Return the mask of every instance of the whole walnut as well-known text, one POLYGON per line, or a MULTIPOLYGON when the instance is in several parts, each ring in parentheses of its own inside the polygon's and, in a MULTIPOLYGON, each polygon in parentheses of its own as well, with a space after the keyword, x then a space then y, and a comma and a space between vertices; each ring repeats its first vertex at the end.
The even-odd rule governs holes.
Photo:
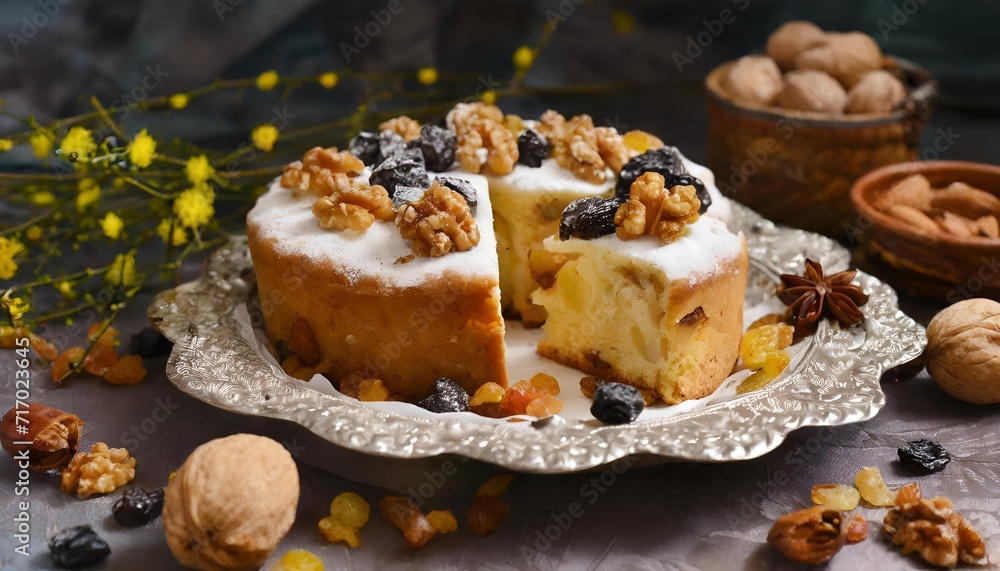
POLYGON ((781 72, 774 60, 766 56, 744 56, 732 65, 723 81, 723 87, 731 95, 738 100, 761 105, 767 105, 774 101, 783 88, 781 72))
POLYGON ((797 70, 785 74, 783 88, 777 100, 778 105, 787 109, 835 114, 842 113, 847 101, 846 93, 839 83, 832 77, 824 72, 813 70, 797 70))
POLYGON ((162 515, 168 546, 180 563, 189 568, 203 570, 253 570, 261 567, 294 522, 299 495, 299 480, 296 466, 289 452, 280 444, 269 438, 248 434, 237 434, 208 442, 195 449, 167 485, 162 515))
POLYGON ((828 73, 848 88, 854 86, 869 72, 883 68, 883 54, 877 43, 869 36, 860 32, 850 32, 846 33, 828 33, 826 43, 800 53, 795 60, 795 69, 812 69, 828 73))
POLYGON ((931 376, 944 391, 958 399, 975 404, 987 404, 1000 403, 1000 303, 987 299, 977 298, 962 301, 948 307, 935 316, 927 328, 928 345, 925 351, 926 366, 931 376))
POLYGON ((884 70, 877 70, 868 73, 853 87, 849 90, 846 109, 848 113, 887 113, 893 110, 906 96, 906 89, 902 82, 889 72, 884 70))
POLYGON ((810 21, 791 21, 783 24, 771 34, 767 41, 766 52, 781 68, 787 70, 794 69, 797 56, 807 50, 824 44, 827 38, 824 31, 810 21))

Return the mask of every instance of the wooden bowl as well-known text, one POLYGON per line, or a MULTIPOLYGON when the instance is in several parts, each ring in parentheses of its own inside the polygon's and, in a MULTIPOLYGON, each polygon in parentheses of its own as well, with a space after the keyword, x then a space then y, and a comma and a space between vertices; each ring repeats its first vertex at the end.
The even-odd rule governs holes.
POLYGON ((897 109, 887 114, 860 114, 834 115, 790 110, 755 105, 733 99, 721 85, 733 62, 725 63, 711 72, 706 79, 709 132, 708 166, 715 172, 717 185, 724 194, 749 206, 771 220, 840 238, 854 213, 848 194, 851 186, 857 178, 881 165, 917 160, 919 139, 937 99, 937 85, 928 71, 904 60, 887 58, 889 69, 908 86, 908 96, 897 109))
POLYGON ((848 231, 861 242, 870 257, 885 264, 889 270, 886 278, 899 289, 950 303, 973 297, 987 297, 1000 300, 1000 239, 981 237, 960 237, 942 232, 932 233, 923 232, 878 210, 874 205, 894 183, 912 174, 923 174, 934 188, 941 188, 953 182, 960 181, 1000 197, 1000 166, 960 161, 927 161, 903 163, 879 168, 858 179, 851 190, 850 196, 857 213, 848 231))

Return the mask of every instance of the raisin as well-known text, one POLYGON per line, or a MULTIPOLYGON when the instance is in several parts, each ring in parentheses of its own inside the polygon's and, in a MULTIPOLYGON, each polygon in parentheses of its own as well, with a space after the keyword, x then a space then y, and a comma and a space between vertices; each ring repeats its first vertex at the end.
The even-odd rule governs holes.
POLYGON ((420 138, 409 143, 409 147, 420 149, 428 170, 439 172, 447 171, 454 165, 456 153, 457 139, 455 134, 447 129, 434 125, 422 125, 420 138))
MULTIPOLYGON (((408 149, 407 141, 397 132, 390 130, 383 130, 378 133, 379 153, 376 163, 380 164, 389 158, 408 149)), ((418 153, 420 156, 421 162, 423 162, 422 154, 418 153)))
POLYGON ((445 534, 453 532, 457 530, 457 521, 453 513, 449 510, 432 510, 425 517, 437 533, 445 534))
POLYGON ((383 186, 391 198, 394 194, 397 186, 417 187, 424 189, 429 188, 431 182, 423 162, 423 158, 418 150, 412 149, 401 151, 394 155, 387 158, 372 171, 369 180, 370 184, 383 186))
POLYGON ((623 424, 632 422, 637 418, 644 408, 645 404, 642 394, 638 389, 621 383, 613 382, 597 383, 594 391, 593 402, 590 410, 594 417, 607 424, 623 424))
POLYGON ((349 145, 349 149, 350 153, 359 159, 367 166, 375 166, 379 158, 380 146, 380 141, 379 136, 374 133, 362 131, 350 140, 349 145))
POLYGON ((852 486, 833 484, 821 484, 813 487, 811 491, 811 498, 814 503, 818 505, 823 505, 841 511, 850 511, 856 508, 861 498, 859 491, 852 486))
POLYGON ((475 186, 468 181, 457 177, 437 176, 435 178, 440 185, 445 186, 463 196, 471 210, 475 209, 477 205, 477 192, 475 186))
POLYGON ((884 507, 890 507, 894 505, 895 499, 895 493, 888 488, 883 479, 879 469, 875 467, 865 467, 857 473, 855 480, 855 486, 859 491, 863 500, 875 506, 884 507))
POLYGON ((93 564, 107 557, 110 553, 109 545, 93 531, 90 525, 81 525, 62 530, 57 533, 49 540, 48 545, 53 562, 56 567, 66 569, 77 569, 93 564))
POLYGON ((274 571, 323 571, 323 564, 321 559, 314 554, 308 551, 300 549, 294 549, 284 554, 278 562, 274 571))
POLYGON ((128 353, 138 355, 144 358, 154 358, 168 355, 171 351, 173 344, 157 330, 152 327, 147 327, 142 330, 132 335, 130 339, 128 353))
POLYGON ((519 155, 518 162, 532 168, 538 168, 549 155, 551 147, 547 139, 535 131, 530 129, 524 131, 519 135, 517 140, 519 155))
POLYGON ((386 521, 401 531, 408 546, 413 549, 419 549, 437 535, 435 529, 426 517, 408 498, 401 496, 387 496, 381 500, 379 506, 381 514, 386 521))
POLYGON ((951 456, 943 446, 929 439, 921 439, 912 441, 899 448, 897 452, 901 462, 908 466, 930 472, 942 471, 951 460, 951 456))
POLYGON ((490 478, 476 490, 476 497, 485 496, 499 496, 506 492, 515 479, 514 474, 501 474, 490 478))
POLYGON ((499 527, 511 505, 504 502, 497 496, 491 495, 478 495, 465 513, 466 524, 470 531, 476 536, 484 536, 499 527))
POLYGON ((615 192, 618 197, 628 199, 632 183, 640 176, 646 172, 656 172, 664 176, 666 189, 677 185, 686 186, 694 186, 701 205, 698 213, 704 213, 711 204, 711 198, 703 182, 690 174, 684 165, 682 155, 675 147, 667 146, 650 150, 632 158, 623 166, 616 184, 615 192))
POLYGON ((365 500, 355 493, 346 492, 340 494, 333 499, 330 506, 330 512, 331 516, 351 527, 356 528, 360 528, 367 524, 370 512, 370 506, 365 500))
POLYGON ((452 380, 446 377, 442 377, 435 381, 432 394, 416 404, 422 408, 435 413, 456 412, 469 412, 469 397, 463 388, 452 380))
POLYGON ((159 517, 162 511, 164 500, 164 489, 159 489, 151 491, 135 488, 126 491, 120 499, 114 504, 112 509, 115 520, 121 525, 127 527, 137 527, 145 524, 159 517))
POLYGON ((331 543, 335 543, 342 542, 355 549, 361 546, 362 539, 359 528, 353 527, 333 516, 328 516, 321 519, 318 524, 318 531, 320 536, 327 541, 331 543))
POLYGON ((558 396, 560 393, 560 387, 558 381, 550 375, 541 372, 534 375, 529 381, 532 386, 536 388, 544 391, 554 396, 558 396))
POLYGON ((614 216, 618 209, 626 201, 617 197, 606 199, 597 196, 579 199, 571 203, 563 210, 559 230, 559 236, 561 240, 567 240, 571 238, 594 239, 606 235, 615 233, 614 216))

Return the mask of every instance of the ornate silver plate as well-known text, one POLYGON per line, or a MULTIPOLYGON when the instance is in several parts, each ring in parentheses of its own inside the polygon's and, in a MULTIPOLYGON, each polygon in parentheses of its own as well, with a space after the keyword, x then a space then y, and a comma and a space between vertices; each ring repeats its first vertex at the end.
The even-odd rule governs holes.
MULTIPOLYGON (((282 376, 246 334, 246 327, 237 320, 235 311, 256 296, 253 268, 245 242, 238 239, 212 255, 201 278, 159 294, 147 311, 154 326, 175 343, 165 371, 172 382, 187 394, 227 411, 292 421, 335 445, 364 453, 396 458, 422 458, 449 453, 524 472, 558 473, 590 469, 630 455, 653 455, 663 460, 728 461, 755 458, 775 448, 792 431, 803 426, 838 425, 871 419, 885 403, 879 380, 885 370, 919 356, 926 343, 925 330, 898 309, 896 292, 872 276, 859 272, 858 279, 871 299, 864 307, 865 323, 847 330, 823 321, 816 335, 797 344, 795 357, 783 376, 759 391, 736 396, 733 378, 713 396, 669 414, 645 415, 630 425, 606 426, 593 420, 553 417, 542 421, 514 423, 483 419, 469 413, 432 415, 409 405, 398 408, 374 406, 282 376)), ((747 234, 751 262, 746 306, 764 305, 773 300, 780 273, 800 273, 808 256, 832 272, 848 267, 849 252, 831 239, 803 231, 779 227, 735 203, 732 228, 747 234)))

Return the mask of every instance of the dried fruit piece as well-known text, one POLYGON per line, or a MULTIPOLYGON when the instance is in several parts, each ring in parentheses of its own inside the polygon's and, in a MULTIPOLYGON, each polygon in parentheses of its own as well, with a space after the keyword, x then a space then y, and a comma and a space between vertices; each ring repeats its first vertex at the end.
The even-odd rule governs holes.
POLYGON ((645 402, 639 390, 626 384, 614 382, 604 382, 596 385, 590 410, 594 417, 607 424, 622 424, 629 423, 635 420, 645 407, 645 402))
POLYGON ((52 364, 51 375, 54 382, 59 384, 69 375, 71 371, 81 363, 85 354, 85 350, 83 347, 75 346, 67 349, 60 353, 52 364))
POLYGON ((551 395, 546 393, 531 401, 525 408, 525 414, 541 419, 558 414, 563 409, 563 404, 561 400, 551 395))
POLYGON ((370 506, 365 500, 355 493, 347 492, 340 494, 333 499, 330 506, 330 515, 335 518, 354 528, 360 528, 368 523, 370 512, 370 506))
POLYGON ((580 388, 583 395, 588 398, 593 398, 596 388, 598 383, 605 382, 594 376, 584 376, 580 382, 580 388))
POLYGON ((397 186, 417 187, 425 189, 430 186, 431 180, 426 168, 421 151, 417 149, 405 149, 385 158, 371 173, 369 180, 370 185, 383 187, 390 197, 394 196, 397 186))
POLYGON ((499 527, 511 505, 502 501, 499 497, 492 495, 477 495, 471 506, 466 510, 465 517, 467 526, 474 535, 485 536, 499 527))
POLYGON ((780 351, 790 346, 794 338, 794 328, 784 323, 779 323, 772 325, 765 325, 747 331, 741 342, 739 353, 747 368, 754 370, 763 368, 768 354, 773 352, 780 351))
POLYGON ((89 342, 108 347, 114 347, 119 344, 120 332, 114 326, 108 325, 106 328, 102 322, 93 323, 88 329, 87 336, 89 342))
POLYGON ((116 501, 112 508, 114 519, 121 525, 127 527, 135 527, 143 525, 161 515, 164 499, 164 489, 159 489, 148 491, 138 488, 134 488, 126 491, 120 499, 116 501))
POLYGON ((136 384, 142 381, 146 374, 141 357, 137 355, 129 355, 122 358, 104 373, 103 378, 111 384, 136 384))
POLYGON ((458 526, 457 521, 453 513, 449 510, 432 510, 425 517, 437 533, 444 534, 456 531, 458 526))
POLYGON ((491 477, 477 489, 476 497, 485 496, 499 496, 506 492, 515 479, 514 474, 504 474, 491 477))
POLYGON ((468 395, 463 388, 452 380, 446 377, 441 377, 435 381, 432 394, 424 399, 415 404, 431 412, 439 413, 452 412, 469 412, 469 399, 468 395))
POLYGON ((386 521, 401 531, 408 546, 413 549, 419 549, 436 536, 436 531, 424 515, 408 498, 400 496, 387 496, 381 500, 379 505, 381 514, 386 521))
POLYGON ((314 554, 308 551, 300 549, 294 549, 284 554, 278 562, 274 571, 323 571, 324 567, 321 559, 314 554))
POLYGON ((458 193, 464 198, 470 209, 474 211, 478 203, 476 188, 467 180, 455 177, 445 176, 436 176, 435 180, 439 184, 448 188, 458 193))
POLYGON ((358 400, 368 402, 387 401, 389 397, 389 392, 380 379, 366 379, 360 383, 358 400))
POLYGON ((79 444, 83 422, 75 415, 37 403, 30 403, 26 409, 19 409, 27 414, 18 414, 18 407, 13 407, 5 413, 0 423, 0 441, 4 450, 15 459, 27 449, 28 466, 34 470, 45 471, 66 466, 75 455, 79 444), (27 442, 30 444, 15 444, 15 442, 27 442))
POLYGON ((529 381, 532 386, 555 396, 560 395, 560 387, 558 381, 550 375, 541 372, 534 375, 529 381))
POLYGON ((90 525, 81 525, 61 530, 49 539, 48 546, 53 563, 56 567, 66 569, 78 569, 98 562, 110 555, 110 547, 103 539, 94 532, 90 525))
POLYGON ((559 232, 559 240, 567 240, 571 238, 592 239, 614 233, 616 229, 615 220, 615 215, 619 208, 624 204, 626 200, 616 197, 605 199, 598 196, 579 199, 571 203, 563 210, 560 223, 559 232))
POLYGON ((912 482, 903 486, 897 491, 894 504, 895 506, 899 507, 917 503, 921 500, 921 493, 919 485, 917 482, 912 482))
POLYGON ((951 460, 950 455, 945 448, 938 443, 928 439, 922 439, 909 442, 896 451, 901 462, 908 466, 929 472, 937 472, 943 470, 951 460))
POLYGON ((867 539, 869 526, 868 521, 861 515, 855 515, 850 521, 847 528, 846 537, 847 544, 854 544, 859 543, 867 539))
POLYGON ((444 128, 433 125, 424 125, 420 130, 419 138, 411 142, 411 146, 420 150, 428 170, 439 172, 450 170, 456 159, 457 138, 454 133, 444 128))
POLYGON ((505 416, 519 415, 526 414, 527 406, 534 400, 546 393, 539 389, 531 385, 529 381, 522 380, 509 387, 505 393, 500 403, 500 407, 505 416))
POLYGON ((547 139, 534 130, 529 129, 522 132, 518 137, 517 142, 519 154, 518 162, 532 168, 538 168, 549 155, 551 147, 547 139))
POLYGON ((359 548, 362 541, 359 529, 349 525, 332 516, 328 516, 321 519, 318 524, 318 530, 321 537, 331 543, 342 542, 353 548, 359 548))
POLYGON ((664 146, 664 142, 659 138, 647 132, 640 130, 632 130, 625 133, 622 138, 625 145, 638 153, 644 153, 652 149, 660 148, 664 146))
POLYGON ((358 158, 366 165, 371 166, 375 166, 378 161, 379 153, 379 137, 376 133, 362 131, 352 138, 349 143, 349 149, 352 155, 358 158))
POLYGON ((887 507, 894 505, 896 494, 887 487, 878 468, 874 467, 865 467, 860 470, 856 476, 855 481, 855 485, 859 492, 862 499, 874 506, 887 507))
POLYGON ((109 493, 133 480, 135 473, 136 460, 130 456, 128 450, 124 448, 111 449, 103 442, 95 443, 90 452, 78 452, 62 472, 61 487, 63 492, 71 495, 75 493, 79 498, 83 499, 95 494, 109 493))
POLYGON ((826 506, 841 511, 850 511, 856 508, 860 500, 860 494, 858 490, 852 486, 833 484, 821 484, 813 487, 811 493, 811 499, 815 504, 826 506))
POLYGON ((501 402, 505 392, 505 389, 495 382, 487 382, 479 387, 469 402, 470 408, 484 404, 492 404, 501 402))
POLYGON ((839 511, 821 506, 815 506, 781 516, 773 525, 768 535, 767 541, 789 559, 809 565, 817 565, 829 561, 841 548, 845 539, 842 529, 844 522, 844 515, 839 511))

